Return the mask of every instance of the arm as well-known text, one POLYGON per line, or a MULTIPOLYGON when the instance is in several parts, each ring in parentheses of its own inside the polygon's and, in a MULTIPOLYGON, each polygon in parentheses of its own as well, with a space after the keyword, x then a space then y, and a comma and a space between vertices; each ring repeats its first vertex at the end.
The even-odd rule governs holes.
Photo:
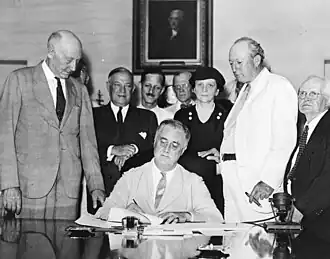
POLYGON ((131 189, 129 183, 129 174, 133 172, 129 171, 128 171, 119 179, 109 197, 107 197, 103 205, 96 213, 96 217, 99 217, 103 219, 107 219, 111 208, 115 207, 120 208, 125 208, 128 206, 129 202, 130 193, 131 189))
POLYGON ((89 191, 92 192, 95 190, 100 190, 104 191, 104 187, 103 180, 101 173, 96 141, 92 110, 91 102, 86 88, 85 86, 77 86, 82 88, 82 99, 80 119, 80 140, 81 158, 84 172, 89 191))
POLYGON ((192 207, 193 205, 192 211, 189 211, 191 214, 194 221, 219 222, 219 223, 224 221, 223 217, 220 212, 217 208, 204 182, 200 176, 194 175, 194 179, 192 181, 191 189, 192 207))
POLYGON ((13 72, 8 77, 3 85, 0 85, 0 190, 8 189, 10 188, 19 187, 18 170, 16 154, 15 143, 15 134, 20 111, 22 104, 21 95, 21 91, 19 87, 19 81, 17 75, 17 73, 13 72))
POLYGON ((296 126, 297 118, 297 96, 291 84, 283 80, 278 84, 278 89, 271 94, 275 94, 272 105, 271 124, 271 132, 272 130, 271 139, 271 146, 263 165, 260 180, 276 190, 281 185, 285 171, 286 166, 296 142, 297 132, 296 126))

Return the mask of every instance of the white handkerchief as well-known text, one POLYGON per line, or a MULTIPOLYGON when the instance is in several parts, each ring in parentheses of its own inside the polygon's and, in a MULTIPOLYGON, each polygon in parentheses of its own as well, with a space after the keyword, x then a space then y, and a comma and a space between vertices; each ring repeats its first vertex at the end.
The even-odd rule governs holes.
POLYGON ((146 138, 147 134, 146 132, 140 132, 139 134, 144 140, 146 138))

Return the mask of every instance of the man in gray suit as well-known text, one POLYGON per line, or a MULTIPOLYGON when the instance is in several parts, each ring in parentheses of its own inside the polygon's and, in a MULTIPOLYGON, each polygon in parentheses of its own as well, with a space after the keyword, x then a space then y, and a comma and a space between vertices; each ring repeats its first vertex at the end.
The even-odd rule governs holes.
POLYGON ((48 53, 46 59, 36 66, 16 70, 11 73, 0 90, 0 190, 2 194, 4 209, 17 215, 22 218, 71 219, 77 218, 79 211, 80 194, 82 175, 83 170, 92 196, 95 208, 98 201, 104 203, 104 185, 101 175, 90 100, 86 87, 70 76, 75 69, 81 57, 82 47, 80 40, 70 31, 61 30, 51 34, 47 42, 48 53))

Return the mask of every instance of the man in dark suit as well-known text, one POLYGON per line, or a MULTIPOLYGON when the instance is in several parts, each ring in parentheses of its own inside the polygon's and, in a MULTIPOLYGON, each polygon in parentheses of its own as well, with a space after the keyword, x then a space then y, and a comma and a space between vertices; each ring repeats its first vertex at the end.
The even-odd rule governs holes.
POLYGON ((102 173, 105 185, 106 195, 110 194, 115 184, 123 172, 133 167, 139 166, 152 159, 152 155, 153 141, 158 124, 155 114, 151 111, 134 107, 129 105, 134 88, 132 73, 127 68, 120 67, 113 70, 109 73, 107 85, 111 100, 107 105, 100 107, 94 109, 94 120, 100 160, 102 173))
POLYGON ((286 175, 287 187, 288 192, 295 198, 294 207, 293 221, 299 221, 302 219, 301 223, 306 230, 314 232, 319 236, 325 236, 330 237, 330 194, 329 192, 330 180, 330 112, 328 111, 330 95, 330 87, 322 77, 310 76, 303 83, 299 89, 298 93, 299 111, 305 115, 306 121, 297 146, 293 153, 286 175))
POLYGON ((70 76, 75 69, 81 57, 82 47, 80 40, 71 31, 61 30, 51 34, 47 43, 48 53, 46 59, 35 66, 19 69, 11 73, 0 90, 0 188, 3 198, 3 205, 5 209, 23 218, 76 219, 79 213, 82 170, 92 197, 95 208, 98 201, 103 202, 104 198, 104 188, 97 151, 97 146, 93 124, 92 107, 86 87, 70 76))

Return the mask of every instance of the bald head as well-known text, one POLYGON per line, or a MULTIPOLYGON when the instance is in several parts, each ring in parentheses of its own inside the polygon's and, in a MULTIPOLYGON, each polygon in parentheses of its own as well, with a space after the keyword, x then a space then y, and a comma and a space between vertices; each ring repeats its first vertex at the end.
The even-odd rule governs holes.
POLYGON ((65 30, 60 30, 51 34, 49 38, 47 43, 48 53, 46 62, 56 77, 63 78, 63 79, 68 78, 71 73, 75 71, 81 57, 82 53, 82 46, 81 42, 77 36, 73 32, 65 30))

